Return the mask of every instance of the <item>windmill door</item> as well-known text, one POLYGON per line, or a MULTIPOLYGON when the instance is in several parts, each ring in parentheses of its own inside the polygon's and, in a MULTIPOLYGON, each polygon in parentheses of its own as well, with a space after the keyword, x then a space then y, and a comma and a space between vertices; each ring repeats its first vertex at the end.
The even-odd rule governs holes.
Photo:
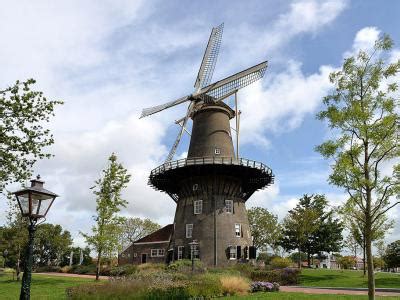
POLYGON ((142 256, 141 263, 146 263, 147 261, 147 254, 143 253, 142 256))

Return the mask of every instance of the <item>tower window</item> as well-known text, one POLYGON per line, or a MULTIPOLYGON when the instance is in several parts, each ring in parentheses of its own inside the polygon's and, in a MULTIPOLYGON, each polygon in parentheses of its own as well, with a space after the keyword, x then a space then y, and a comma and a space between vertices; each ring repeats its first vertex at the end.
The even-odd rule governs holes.
POLYGON ((201 214, 202 212, 202 200, 195 200, 194 203, 194 214, 201 214))
POLYGON ((225 200, 225 209, 227 213, 233 213, 233 200, 225 200))
POLYGON ((215 148, 214 151, 215 155, 220 155, 221 153, 221 152, 220 148, 215 148))
POLYGON ((237 258, 236 247, 234 246, 230 246, 229 249, 229 258, 232 260, 237 258))
POLYGON ((237 237, 241 237, 241 224, 236 223, 235 226, 235 236, 237 237))
POLYGON ((198 184, 193 184, 193 191, 197 191, 198 189, 198 184))
POLYGON ((186 238, 192 238, 193 224, 186 224, 186 238))

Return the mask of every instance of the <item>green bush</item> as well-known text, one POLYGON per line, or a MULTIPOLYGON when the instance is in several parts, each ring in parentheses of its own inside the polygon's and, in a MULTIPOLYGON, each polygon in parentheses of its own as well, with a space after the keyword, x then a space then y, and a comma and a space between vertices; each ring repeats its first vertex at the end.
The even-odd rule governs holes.
MULTIPOLYGON (((187 273, 191 272, 192 268, 192 261, 188 259, 183 259, 181 260, 177 260, 171 263, 167 266, 167 270, 176 272, 187 273)), ((194 271, 198 273, 199 272, 203 272, 205 269, 201 261, 199 260, 195 260, 194 263, 194 271)))
POLYGON ((93 265, 73 265, 69 271, 69 273, 78 274, 95 274, 96 272, 96 265, 92 264, 93 265))
POLYGON ((41 273, 48 272, 60 272, 61 268, 62 267, 56 266, 40 266, 35 269, 35 272, 41 273))
MULTIPOLYGON (((250 278, 251 274, 255 269, 256 268, 252 265, 248 263, 238 263, 232 267, 232 269, 239 272, 239 274, 248 278, 250 278)), ((233 273, 232 275, 234 275, 233 273)))
POLYGON ((285 268, 283 269, 279 269, 267 271, 268 270, 256 270, 251 273, 251 279, 254 281, 277 282, 281 285, 284 285, 297 284, 299 280, 300 270, 298 269, 289 268, 285 268))
POLYGON ((109 269, 107 277, 108 276, 128 276, 136 273, 137 271, 137 266, 135 265, 124 265, 120 266, 112 267, 113 268, 109 269))
POLYGON ((274 257, 270 262, 271 267, 274 269, 280 269, 289 267, 291 264, 292 263, 290 259, 286 258, 276 257, 274 257))

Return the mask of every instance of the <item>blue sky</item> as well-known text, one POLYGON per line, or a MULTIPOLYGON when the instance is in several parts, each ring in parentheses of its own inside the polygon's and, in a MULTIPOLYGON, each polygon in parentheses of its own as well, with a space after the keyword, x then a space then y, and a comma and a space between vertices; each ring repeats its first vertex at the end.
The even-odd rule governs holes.
MULTIPOLYGON (((347 198, 344 192, 327 184, 330 163, 321 158, 313 149, 330 135, 326 125, 315 119, 315 114, 322 108, 321 100, 331 87, 328 80, 329 73, 340 66, 345 56, 364 46, 369 46, 380 33, 389 33, 396 44, 391 56, 399 56, 400 38, 399 1, 300 0, 296 1, 37 1, 4 1, 0 13, 0 33, 2 40, 0 51, 0 84, 4 87, 16 80, 32 77, 38 80, 38 86, 48 97, 63 99, 66 104, 58 109, 50 125, 57 142, 50 149, 56 155, 53 159, 39 163, 34 170, 45 178, 47 187, 61 195, 49 214, 49 221, 61 224, 70 230, 78 243, 83 243, 78 231, 89 231, 96 202, 89 189, 105 165, 107 156, 114 150, 133 175, 133 180, 124 196, 130 202, 123 214, 131 216, 149 217, 163 224, 172 223, 175 205, 167 196, 154 191, 145 184, 150 170, 163 162, 179 128, 172 122, 184 115, 184 105, 141 120, 137 119, 142 108, 167 102, 192 92, 194 82, 211 29, 224 21, 225 25, 221 49, 213 79, 218 80, 264 60, 269 60, 269 67, 263 80, 239 92, 239 100, 242 112, 241 129, 241 156, 264 162, 272 168, 276 176, 276 183, 267 190, 256 193, 248 202, 248 206, 263 206, 282 217, 304 193, 325 193, 332 205, 338 205, 347 198)), ((396 227, 387 237, 387 242, 400 238, 400 227, 398 223, 396 227)), ((177 157, 184 157, 188 142, 187 135, 178 150, 177 157)), ((390 212, 391 218, 400 218, 400 207, 390 212)), ((0 208, 6 207, 3 201, 0 208)))

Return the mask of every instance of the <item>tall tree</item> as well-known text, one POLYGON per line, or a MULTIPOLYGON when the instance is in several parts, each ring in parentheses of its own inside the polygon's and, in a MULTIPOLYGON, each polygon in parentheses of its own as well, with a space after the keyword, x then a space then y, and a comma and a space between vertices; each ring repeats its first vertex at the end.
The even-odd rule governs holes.
MULTIPOLYGON (((309 236, 313 234, 319 227, 318 220, 319 216, 317 211, 313 208, 304 206, 298 203, 294 209, 290 210, 286 216, 283 221, 283 228, 282 237, 280 243, 283 248, 287 251, 293 250, 297 249, 299 254, 299 259, 301 257, 301 253, 304 249, 309 236)), ((300 269, 302 265, 300 259, 298 262, 298 266, 300 269)), ((302 199, 310 197, 307 194, 302 199)))
POLYGON ((330 80, 335 86, 334 92, 323 99, 326 109, 317 114, 319 119, 328 121, 329 126, 334 132, 334 138, 328 140, 316 148, 325 158, 333 160, 332 173, 329 178, 330 183, 345 189, 349 196, 348 204, 350 208, 349 212, 354 220, 363 224, 365 231, 365 238, 368 274, 368 291, 369 299, 375 299, 375 286, 372 251, 373 227, 382 215, 400 202, 398 197, 400 190, 400 165, 393 162, 400 155, 399 138, 399 132, 400 120, 397 108, 399 103, 393 96, 399 87, 393 78, 400 71, 400 60, 386 63, 383 56, 393 47, 393 42, 386 34, 376 41, 372 50, 360 50, 357 55, 345 59, 342 69, 330 74, 330 80), (392 163, 392 174, 384 172, 383 165, 387 166, 392 163), (357 213, 362 212, 362 217, 357 213), (394 199, 397 194, 397 200, 394 199))
POLYGON ((384 257, 385 262, 389 268, 399 268, 400 266, 400 240, 398 240, 392 243, 387 246, 386 251, 384 257))
POLYGON ((92 246, 97 253, 96 281, 99 279, 101 264, 104 255, 109 255, 118 250, 118 238, 123 220, 118 214, 121 208, 126 206, 128 202, 121 197, 121 193, 128 183, 131 177, 121 163, 117 163, 117 156, 113 153, 109 158, 109 163, 107 168, 103 170, 101 178, 95 181, 94 191, 93 192, 96 197, 96 210, 97 214, 94 216, 95 224, 92 228, 92 235, 82 233, 88 244, 92 246))
POLYGON ((72 244, 72 240, 71 235, 69 231, 63 229, 60 225, 56 224, 38 224, 35 236, 34 251, 33 253, 34 257, 34 263, 38 266, 53 265, 57 266, 61 264, 64 255, 69 252, 69 250, 72 244))
POLYGON ((147 218, 143 219, 137 217, 135 218, 122 218, 121 229, 120 242, 121 248, 125 248, 126 246, 131 244, 135 241, 160 229, 161 227, 159 224, 147 218))
POLYGON ((258 248, 267 248, 269 245, 275 253, 278 246, 278 243, 281 237, 282 228, 278 221, 278 217, 270 212, 266 209, 261 207, 254 207, 247 210, 250 228, 253 239, 254 246, 258 248))
POLYGON ((54 109, 56 105, 64 103, 60 101, 47 100, 41 92, 31 90, 31 86, 35 84, 35 80, 31 79, 24 82, 17 81, 14 85, 0 91, 0 193, 2 193, 6 185, 12 182, 22 182, 30 178, 32 174, 32 167, 38 159, 48 158, 52 155, 43 149, 55 142, 49 130, 44 127, 44 123, 49 122, 50 117, 54 115, 54 109))
POLYGON ((300 215, 293 220, 299 219, 300 224, 289 220, 294 217, 289 211, 288 218, 284 222, 284 238, 282 241, 282 246, 287 250, 291 250, 298 249, 299 243, 299 234, 304 234, 301 238, 301 243, 302 251, 307 252, 307 260, 309 267, 311 264, 311 257, 315 254, 319 254, 322 252, 336 252, 340 251, 342 244, 342 234, 343 226, 341 221, 333 216, 333 210, 328 210, 328 203, 324 195, 315 195, 304 195, 299 201, 295 209, 296 214, 300 215), (306 230, 302 231, 299 226, 303 226, 306 230))

